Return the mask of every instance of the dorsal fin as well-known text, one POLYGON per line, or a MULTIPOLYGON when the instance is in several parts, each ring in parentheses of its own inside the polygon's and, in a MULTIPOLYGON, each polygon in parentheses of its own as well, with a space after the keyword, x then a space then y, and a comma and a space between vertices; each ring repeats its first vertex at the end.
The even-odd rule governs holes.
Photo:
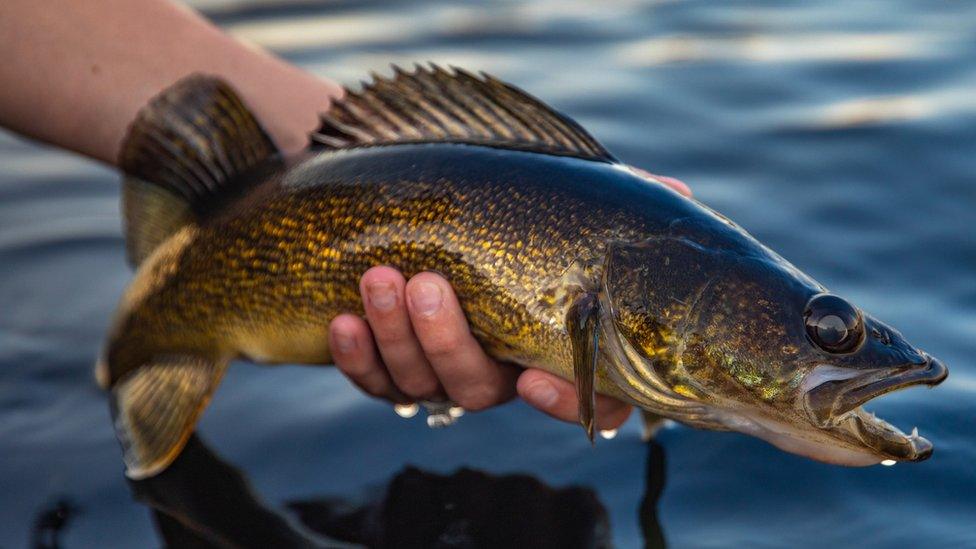
POLYGON ((268 135, 227 83, 213 76, 192 75, 179 81, 156 96, 139 113, 130 127, 120 152, 118 165, 127 175, 123 191, 123 207, 128 254, 131 263, 137 265, 163 241, 182 226, 212 211, 248 183, 240 176, 263 162, 276 157, 277 151, 268 135))
POLYGON ((321 128, 311 135, 312 142, 322 148, 337 149, 396 144, 444 142, 482 145, 612 162, 617 161, 604 147, 576 122, 521 90, 484 73, 479 77, 453 66, 450 71, 432 65, 428 68, 418 66, 410 74, 394 66, 394 77, 388 78, 373 75, 374 81, 363 85, 361 92, 348 91, 344 98, 335 102, 327 113, 323 114, 321 128))

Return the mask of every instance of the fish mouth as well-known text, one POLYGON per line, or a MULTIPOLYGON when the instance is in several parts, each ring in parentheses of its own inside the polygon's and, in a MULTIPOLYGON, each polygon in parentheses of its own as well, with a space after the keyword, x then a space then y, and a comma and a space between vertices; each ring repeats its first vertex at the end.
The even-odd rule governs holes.
POLYGON ((922 361, 898 367, 868 370, 857 376, 846 379, 826 381, 807 392, 804 399, 807 412, 819 427, 837 434, 851 442, 858 443, 869 448, 885 460, 906 461, 923 461, 931 456, 933 449, 932 443, 919 435, 916 427, 908 434, 863 408, 864 404, 885 394, 916 385, 935 386, 945 380, 948 374, 947 368, 937 359, 923 354, 922 361))

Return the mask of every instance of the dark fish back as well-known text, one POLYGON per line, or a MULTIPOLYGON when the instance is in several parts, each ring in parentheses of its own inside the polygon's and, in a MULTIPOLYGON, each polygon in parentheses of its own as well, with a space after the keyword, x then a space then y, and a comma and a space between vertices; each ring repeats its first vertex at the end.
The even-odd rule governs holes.
MULTIPOLYGON (((173 293, 192 295, 197 301, 218 300, 229 315, 208 321, 227 330, 240 330, 240 322, 277 322, 286 325, 325 324, 342 310, 359 310, 358 279, 365 270, 377 264, 393 265, 408 275, 425 270, 439 271, 452 280, 476 333, 491 350, 507 359, 543 360, 562 328, 560 295, 563 277, 578 263, 599 255, 609 240, 633 241, 667 228, 669 221, 693 212, 670 191, 603 162, 463 145, 430 144, 380 147, 309 155, 202 226, 200 235, 181 261, 179 278, 194 288, 173 285, 173 293)), ((159 295, 157 308, 173 300, 172 295, 159 295)))

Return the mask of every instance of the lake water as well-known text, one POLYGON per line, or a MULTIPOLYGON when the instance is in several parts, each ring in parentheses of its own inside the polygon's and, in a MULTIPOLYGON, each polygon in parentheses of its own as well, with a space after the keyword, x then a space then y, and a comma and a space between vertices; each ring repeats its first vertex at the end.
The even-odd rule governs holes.
MULTIPOLYGON (((747 436, 670 427, 658 436, 666 458, 664 490, 655 508, 660 529, 648 527, 648 508, 640 513, 648 469, 660 487, 660 455, 650 461, 634 420, 616 438, 590 447, 577 426, 556 423, 518 402, 465 418, 450 430, 429 431, 420 418, 401 420, 386 405, 363 397, 333 369, 239 365, 231 369, 200 426, 201 439, 227 462, 236 464, 268 505, 374 493, 408 465, 443 476, 463 466, 495 476, 525 474, 550 487, 586 486, 615 546, 634 547, 660 534, 674 547, 976 546, 976 50, 976 2, 602 2, 464 3, 344 1, 259 3, 214 0, 197 3, 222 26, 315 72, 351 84, 391 62, 433 61, 492 72, 570 113, 626 162, 687 181, 701 200, 732 218, 809 274, 890 324, 950 366, 950 378, 935 390, 910 389, 875 402, 872 409, 904 429, 917 424, 937 449, 926 463, 852 469, 824 465, 786 454, 747 436)), ((72 503, 60 540, 68 547, 135 547, 161 544, 146 507, 135 502, 125 480, 104 397, 92 382, 91 368, 115 303, 130 274, 123 258, 116 173, 73 156, 1 135, 0 154, 0 547, 27 545, 34 521, 62 498, 72 503)), ((536 508, 529 497, 493 501, 513 518, 536 508)), ((558 504, 563 517, 586 506, 558 504)))

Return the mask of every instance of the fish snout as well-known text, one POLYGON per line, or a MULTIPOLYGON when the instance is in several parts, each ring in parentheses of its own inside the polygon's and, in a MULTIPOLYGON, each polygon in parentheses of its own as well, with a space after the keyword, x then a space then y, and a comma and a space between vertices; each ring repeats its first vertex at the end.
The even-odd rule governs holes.
POLYGON ((922 461, 932 456, 933 446, 930 441, 920 436, 916 427, 907 433, 863 408, 864 404, 887 393, 915 385, 936 386, 948 377, 948 369, 940 360, 920 351, 907 362, 897 366, 862 370, 823 365, 814 369, 804 381, 805 391, 801 398, 808 415, 815 425, 846 440, 866 447, 881 460, 922 461))
POLYGON ((940 361, 934 357, 923 352, 922 355, 925 361, 922 365, 921 371, 919 375, 921 380, 920 382, 933 387, 943 382, 948 376, 948 368, 940 361))

